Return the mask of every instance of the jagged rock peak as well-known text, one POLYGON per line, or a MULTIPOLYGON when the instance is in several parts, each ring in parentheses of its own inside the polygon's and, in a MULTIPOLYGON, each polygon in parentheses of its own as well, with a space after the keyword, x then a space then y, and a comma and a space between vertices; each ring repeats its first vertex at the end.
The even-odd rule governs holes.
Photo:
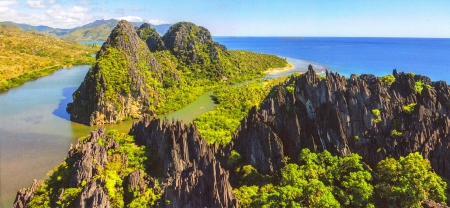
POLYGON ((301 149, 308 148, 313 151, 320 151, 327 150, 335 155, 344 156, 354 152, 362 156, 365 163, 373 167, 383 158, 405 156, 412 152, 419 152, 428 159, 436 172, 445 177, 450 177, 450 153, 449 149, 450 139, 450 121, 448 117, 450 110, 450 89, 445 82, 432 82, 428 77, 393 71, 395 79, 392 84, 388 84, 380 78, 373 75, 364 74, 360 76, 353 75, 348 79, 336 73, 327 72, 325 77, 318 77, 311 68, 305 74, 292 78, 283 85, 274 87, 269 95, 263 102, 259 111, 252 110, 238 128, 236 135, 233 141, 235 150, 239 152, 246 162, 253 165, 259 171, 263 173, 275 173, 279 171, 282 163, 273 163, 286 155, 293 161, 297 161, 301 149), (421 92, 414 86, 421 82, 425 84, 421 92), (287 91, 288 85, 292 91, 287 91))
POLYGON ((145 23, 141 25, 137 31, 138 36, 144 41, 145 41, 150 51, 152 52, 165 50, 166 49, 163 41, 162 38, 159 33, 157 33, 156 29, 152 28, 150 24, 146 23, 145 23))
POLYGON ((105 129, 102 127, 91 132, 90 136, 84 142, 80 143, 80 139, 74 149, 70 147, 68 157, 76 160, 72 168, 72 173, 70 177, 69 184, 70 187, 80 187, 83 181, 90 182, 93 176, 99 172, 98 168, 103 168, 107 161, 107 147, 100 145, 98 142, 99 139, 105 138, 105 129))
POLYGON ((35 179, 32 184, 30 188, 24 188, 18 191, 13 205, 14 208, 22 208, 26 207, 27 204, 34 195, 36 191, 36 190, 40 185, 44 183, 44 181, 40 180, 39 181, 35 179))
POLYGON ((111 33, 107 40, 97 54, 97 62, 88 72, 83 82, 73 95, 74 99, 73 103, 68 104, 67 110, 71 116, 71 120, 77 122, 92 126, 97 125, 115 123, 128 117, 139 118, 145 113, 152 113, 149 109, 158 104, 159 100, 159 89, 150 86, 150 84, 163 83, 164 75, 163 69, 151 53, 145 43, 139 38, 134 27, 126 21, 122 20, 117 25, 111 33), (155 96, 150 98, 150 94, 155 96))
POLYGON ((166 47, 176 56, 181 59, 185 62, 190 63, 203 63, 204 61, 201 55, 202 52, 207 53, 214 60, 220 60, 217 51, 218 49, 226 51, 226 47, 220 44, 213 41, 210 32, 205 28, 194 24, 189 22, 180 22, 171 26, 167 33, 162 38, 166 47))
POLYGON ((117 23, 116 27, 112 30, 110 35, 97 54, 97 58, 105 53, 108 47, 114 47, 128 54, 136 54, 139 50, 139 38, 137 34, 134 26, 125 20, 122 20, 117 23))
POLYGON ((238 205, 229 182, 229 174, 215 157, 216 150, 214 146, 209 146, 199 133, 195 125, 187 126, 179 121, 172 121, 171 123, 166 119, 162 120, 158 119, 151 119, 147 115, 142 121, 134 124, 130 132, 138 143, 143 143, 147 145, 158 159, 158 163, 155 168, 161 170, 158 174, 164 177, 162 203, 168 200, 171 204, 162 204, 162 206, 173 207, 235 207, 238 205))

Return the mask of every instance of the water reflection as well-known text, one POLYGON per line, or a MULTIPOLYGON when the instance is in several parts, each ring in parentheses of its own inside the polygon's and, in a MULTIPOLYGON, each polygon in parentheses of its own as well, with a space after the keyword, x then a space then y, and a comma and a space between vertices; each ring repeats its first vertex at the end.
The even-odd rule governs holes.
POLYGON ((61 89, 63 98, 59 101, 58 106, 53 112, 53 115, 57 116, 64 119, 68 121, 70 121, 70 115, 66 112, 67 104, 73 101, 72 95, 75 91, 78 88, 76 87, 66 87, 66 88, 61 89))

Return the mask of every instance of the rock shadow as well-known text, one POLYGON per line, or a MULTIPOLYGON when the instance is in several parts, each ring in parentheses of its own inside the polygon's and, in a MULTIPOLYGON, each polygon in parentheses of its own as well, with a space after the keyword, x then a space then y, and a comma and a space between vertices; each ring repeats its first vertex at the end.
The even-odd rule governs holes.
POLYGON ((70 115, 66 112, 67 104, 73 101, 72 95, 75 91, 78 88, 76 87, 68 87, 62 89, 62 94, 64 98, 60 100, 58 106, 52 113, 54 115, 64 119, 70 121, 70 115))

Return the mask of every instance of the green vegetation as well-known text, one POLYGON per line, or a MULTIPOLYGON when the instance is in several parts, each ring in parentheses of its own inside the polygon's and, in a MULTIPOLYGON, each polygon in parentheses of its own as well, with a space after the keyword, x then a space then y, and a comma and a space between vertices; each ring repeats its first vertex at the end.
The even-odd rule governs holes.
POLYGON ((243 207, 262 207, 260 206, 277 207, 340 207, 341 205, 353 207, 372 206, 373 185, 371 185, 372 177, 369 171, 365 170, 365 165, 360 161, 361 157, 356 154, 352 154, 346 157, 340 158, 332 155, 327 151, 320 153, 312 153, 307 149, 303 149, 299 161, 303 165, 293 164, 289 164, 283 168, 280 178, 274 184, 268 183, 256 185, 246 184, 233 190, 243 207))
POLYGON ((411 103, 405 106, 403 106, 403 110, 408 113, 411 114, 413 113, 416 105, 416 103, 411 103))
POLYGON ((422 92, 423 88, 423 87, 427 87, 428 89, 432 89, 433 87, 431 85, 423 83, 422 81, 417 81, 416 83, 415 81, 415 86, 414 86, 417 92, 420 93, 422 92))
POLYGON ((447 184, 437 175, 432 171, 429 162, 418 153, 413 153, 398 160, 388 158, 380 162, 374 172, 361 161, 361 156, 354 154, 343 157, 332 156, 329 152, 325 151, 321 153, 312 153, 307 148, 301 152, 299 164, 288 164, 282 169, 281 176, 275 177, 264 176, 256 172, 254 168, 249 165, 241 165, 237 169, 240 184, 233 190, 242 207, 376 207, 420 207, 420 202, 425 199, 431 199, 444 205, 446 198, 445 192, 447 184), (372 178, 373 174, 377 177, 372 178))
POLYGON ((401 136, 402 136, 402 132, 398 131, 395 129, 394 128, 391 132, 392 135, 401 136))
POLYGON ((372 112, 373 116, 378 117, 380 116, 380 110, 378 109, 372 109, 372 112))
POLYGON ((261 80, 253 81, 242 86, 228 86, 214 91, 214 96, 218 104, 216 105, 214 110, 206 112, 206 113, 194 119, 194 121, 197 125, 199 131, 208 143, 223 143, 225 144, 231 141, 231 137, 243 118, 247 115, 248 111, 254 106, 258 108, 260 104, 268 94, 271 88, 281 80, 277 79, 275 80, 266 80, 261 85, 261 80))
POLYGON ((421 207, 420 202, 425 199, 431 199, 440 203, 445 204, 446 196, 445 192, 447 185, 437 174, 432 171, 429 161, 423 158, 418 152, 412 153, 405 157, 401 157, 397 160, 390 158, 381 161, 377 167, 378 180, 374 187, 375 187, 376 198, 382 207, 421 207))
MULTIPOLYGON (((112 207, 145 207, 154 205, 161 197, 158 187, 155 193, 152 187, 146 187, 141 194, 135 190, 128 194, 123 183, 124 178, 134 171, 139 169, 145 175, 146 164, 148 153, 146 153, 145 147, 135 145, 133 137, 119 133, 116 129, 108 132, 107 139, 97 141, 98 145, 107 146, 110 138, 113 138, 119 145, 118 149, 111 149, 107 151, 108 162, 103 168, 98 167, 98 173, 91 180, 101 179, 105 183, 105 187, 112 207), (128 160, 124 161, 122 155, 126 155, 128 160)), ((42 185, 38 187, 37 191, 29 203, 30 207, 71 207, 73 202, 80 194, 83 188, 87 184, 84 180, 78 188, 69 188, 69 180, 73 170, 72 167, 74 163, 73 159, 67 159, 49 173, 49 177, 42 185)), ((84 139, 80 139, 80 143, 84 143, 84 139)))
POLYGON ((390 75, 387 75, 380 77, 381 82, 386 85, 391 86, 393 82, 394 83, 395 82, 395 78, 394 76, 389 74, 390 75))
POLYGON ((50 74, 59 69, 65 67, 70 67, 74 65, 91 64, 96 60, 91 55, 96 52, 99 48, 83 45, 78 43, 65 41, 47 36, 36 32, 26 32, 20 29, 3 26, 0 29, 0 93, 14 87, 18 86, 28 81, 50 74))
POLYGON ((376 123, 378 123, 382 121, 383 120, 379 117, 380 115, 380 110, 378 109, 372 109, 372 114, 374 117, 373 121, 376 123))
POLYGON ((79 28, 70 32, 70 33, 64 35, 58 38, 64 40, 80 42, 99 41, 106 41, 106 40, 111 32, 111 31, 117 23, 113 24, 104 24, 96 26, 84 28, 79 28))

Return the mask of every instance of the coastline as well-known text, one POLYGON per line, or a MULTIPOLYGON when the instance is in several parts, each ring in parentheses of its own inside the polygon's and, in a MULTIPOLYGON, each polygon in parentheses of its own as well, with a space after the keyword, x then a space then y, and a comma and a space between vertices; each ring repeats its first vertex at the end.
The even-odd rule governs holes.
POLYGON ((309 65, 312 65, 317 74, 324 74, 327 69, 328 71, 328 67, 322 64, 304 60, 291 58, 286 57, 288 64, 287 66, 281 68, 277 68, 269 69, 264 72, 265 74, 264 78, 272 78, 276 76, 281 76, 279 75, 286 76, 295 73, 303 73, 307 71, 309 65))
POLYGON ((277 74, 292 70, 296 68, 297 67, 292 64, 293 63, 287 62, 287 66, 279 68, 271 68, 265 71, 264 72, 265 75, 277 74))

